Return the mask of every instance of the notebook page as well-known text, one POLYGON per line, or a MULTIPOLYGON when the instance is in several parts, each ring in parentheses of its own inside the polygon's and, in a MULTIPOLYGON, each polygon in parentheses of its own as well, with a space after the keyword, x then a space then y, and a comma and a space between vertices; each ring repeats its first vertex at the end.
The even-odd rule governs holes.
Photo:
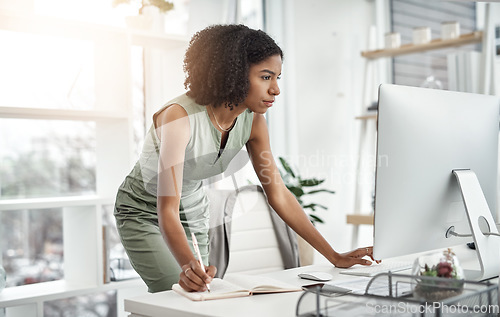
POLYGON ((172 290, 192 300, 197 301, 237 297, 248 296, 250 295, 250 291, 238 286, 228 282, 222 280, 218 278, 214 278, 210 285, 211 292, 206 291, 202 292, 188 292, 183 289, 179 284, 175 284, 172 286, 172 290))
POLYGON ((239 274, 231 274, 227 276, 226 275, 225 280, 237 285, 241 286, 243 288, 251 290, 252 293, 259 293, 280 292, 297 291, 301 291, 301 288, 272 278, 260 276, 239 274))

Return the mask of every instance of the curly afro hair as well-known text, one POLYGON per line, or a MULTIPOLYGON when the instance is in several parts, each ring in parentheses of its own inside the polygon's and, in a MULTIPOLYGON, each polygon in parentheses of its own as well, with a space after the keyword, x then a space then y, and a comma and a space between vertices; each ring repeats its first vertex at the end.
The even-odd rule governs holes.
POLYGON ((214 25, 201 30, 192 37, 184 59, 184 70, 186 74, 184 85, 188 92, 188 96, 192 97, 198 104, 218 106, 225 104, 231 107, 245 101, 249 88, 249 70, 251 65, 258 63, 271 56, 278 55, 283 59, 283 52, 273 39, 263 31, 251 29, 243 25, 214 25))

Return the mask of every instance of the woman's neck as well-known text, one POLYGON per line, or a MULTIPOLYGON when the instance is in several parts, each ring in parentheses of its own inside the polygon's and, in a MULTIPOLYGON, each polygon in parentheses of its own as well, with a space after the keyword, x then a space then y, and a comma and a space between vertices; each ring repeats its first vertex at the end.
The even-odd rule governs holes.
POLYGON ((214 118, 212 118, 216 125, 220 125, 221 128, 226 129, 231 128, 237 116, 243 112, 245 108, 236 106, 232 107, 222 105, 217 107, 213 107, 212 105, 209 105, 210 109, 210 112, 214 118))

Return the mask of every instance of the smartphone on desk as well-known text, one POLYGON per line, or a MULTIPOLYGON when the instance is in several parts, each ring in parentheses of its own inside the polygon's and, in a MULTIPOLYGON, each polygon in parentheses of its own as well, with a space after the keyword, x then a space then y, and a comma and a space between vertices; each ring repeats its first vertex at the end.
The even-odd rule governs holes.
POLYGON ((303 290, 312 292, 316 293, 318 292, 321 294, 329 296, 336 296, 348 294, 352 292, 352 290, 347 288, 337 286, 325 283, 313 283, 315 284, 303 285, 302 288, 303 290))

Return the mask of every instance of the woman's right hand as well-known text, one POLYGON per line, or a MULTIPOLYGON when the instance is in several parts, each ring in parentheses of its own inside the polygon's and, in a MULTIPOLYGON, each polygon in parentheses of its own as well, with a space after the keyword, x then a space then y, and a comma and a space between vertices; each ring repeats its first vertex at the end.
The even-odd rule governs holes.
POLYGON ((343 268, 347 268, 352 266, 356 264, 367 266, 371 265, 374 262, 379 263, 382 261, 375 260, 373 257, 373 247, 364 247, 353 250, 345 253, 339 254, 339 258, 337 260, 334 264, 336 267, 343 268), (366 260, 365 257, 371 258, 366 260))
POLYGON ((212 265, 205 267, 205 271, 201 268, 199 261, 193 259, 189 263, 182 266, 182 271, 180 274, 179 285, 187 291, 192 291, 201 292, 207 290, 206 285, 210 283, 214 277, 217 271, 216 267, 212 265))

